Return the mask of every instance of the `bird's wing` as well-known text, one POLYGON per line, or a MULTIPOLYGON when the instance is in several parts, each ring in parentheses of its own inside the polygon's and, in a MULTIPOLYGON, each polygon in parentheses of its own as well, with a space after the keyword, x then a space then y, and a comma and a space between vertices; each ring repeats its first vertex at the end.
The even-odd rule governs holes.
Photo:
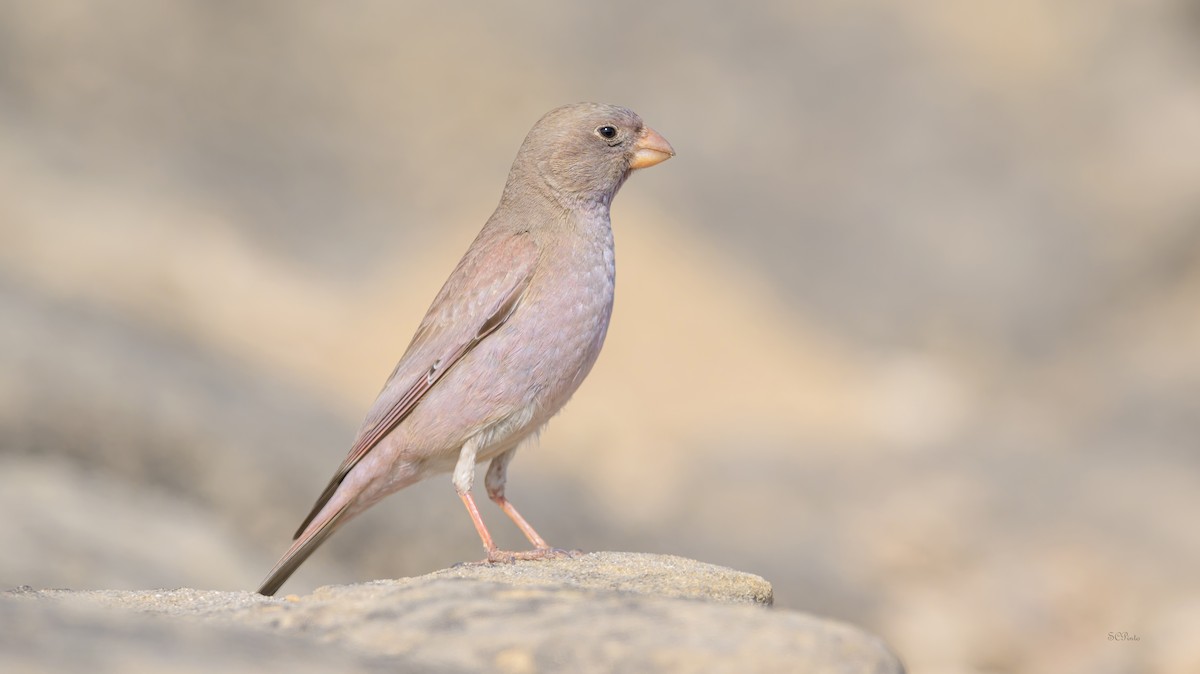
POLYGON ((512 316, 529 286, 538 257, 538 248, 527 234, 494 235, 485 229, 462 259, 433 302, 408 348, 377 398, 347 456, 294 536, 299 537, 331 498, 348 473, 389 433, 411 413, 422 399, 459 360, 500 327, 512 316))

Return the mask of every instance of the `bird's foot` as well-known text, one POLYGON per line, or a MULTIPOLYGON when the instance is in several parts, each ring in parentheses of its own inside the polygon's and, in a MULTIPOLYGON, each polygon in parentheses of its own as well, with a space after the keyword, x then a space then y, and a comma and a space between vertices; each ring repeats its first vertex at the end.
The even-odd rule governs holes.
POLYGON ((519 561, 527 561, 576 558, 584 554, 582 550, 569 550, 547 547, 523 551, 505 551, 497 549, 488 551, 487 558, 481 563, 490 564, 502 563, 507 564, 519 561))

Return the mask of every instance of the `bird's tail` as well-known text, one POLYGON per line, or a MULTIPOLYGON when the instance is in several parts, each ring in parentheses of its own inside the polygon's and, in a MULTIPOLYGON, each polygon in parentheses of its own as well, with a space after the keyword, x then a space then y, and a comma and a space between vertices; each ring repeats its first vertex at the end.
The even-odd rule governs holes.
POLYGON ((257 591, 264 596, 273 596, 283 584, 298 568, 335 530, 345 514, 351 501, 346 501, 326 518, 312 522, 297 538, 272 569, 257 591))

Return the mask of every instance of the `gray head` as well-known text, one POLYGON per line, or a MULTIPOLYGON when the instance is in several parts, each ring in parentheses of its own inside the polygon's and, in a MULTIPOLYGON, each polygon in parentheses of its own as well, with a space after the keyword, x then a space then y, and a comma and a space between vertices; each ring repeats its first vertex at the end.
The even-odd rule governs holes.
POLYGON ((563 106, 546 113, 532 128, 518 152, 505 192, 533 183, 535 190, 547 186, 560 201, 598 201, 608 204, 632 170, 651 166, 674 156, 674 150, 663 137, 645 125, 637 114, 627 108, 611 105, 591 103, 578 103, 563 106))

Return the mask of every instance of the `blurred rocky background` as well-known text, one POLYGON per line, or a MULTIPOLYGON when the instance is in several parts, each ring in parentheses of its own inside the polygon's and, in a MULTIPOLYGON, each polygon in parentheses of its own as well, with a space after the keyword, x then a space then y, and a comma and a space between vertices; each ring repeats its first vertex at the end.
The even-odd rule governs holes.
MULTIPOLYGON (((253 589, 346 451, 355 429, 436 290, 494 206, 517 145, 542 112, 568 101, 625 103, 671 140, 679 156, 630 180, 613 211, 620 272, 612 330, 596 370, 564 413, 514 462, 509 495, 556 546, 674 553, 763 575, 774 584, 777 605, 848 620, 883 636, 914 672, 1200 672, 1200 93, 1200 3, 1195 0, 686 2, 533 3, 247 2, 28 2, 0 0, 0 586, 253 589)), ((422 574, 482 554, 447 476, 398 494, 338 532, 284 589, 301 593, 323 584, 422 574)), ((520 534, 487 505, 502 546, 522 546, 520 534)))

